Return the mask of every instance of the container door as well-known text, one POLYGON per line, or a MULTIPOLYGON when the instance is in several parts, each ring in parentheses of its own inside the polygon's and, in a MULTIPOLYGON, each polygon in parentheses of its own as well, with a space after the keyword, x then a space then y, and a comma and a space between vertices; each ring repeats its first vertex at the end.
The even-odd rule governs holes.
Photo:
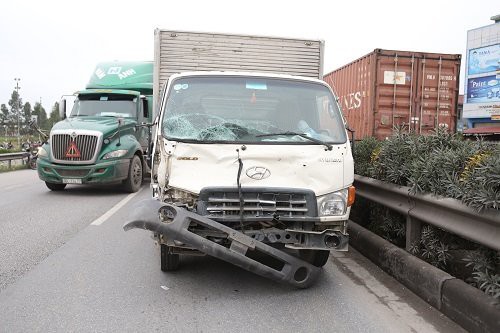
POLYGON ((417 89, 415 97, 415 108, 417 113, 412 124, 412 132, 420 134, 428 134, 434 131, 439 127, 454 132, 456 124, 456 112, 458 93, 458 82, 460 62, 453 59, 445 59, 441 56, 427 57, 424 54, 418 61, 418 78, 417 89))
POLYGON ((375 133, 377 138, 383 139, 392 135, 394 129, 398 128, 404 131, 409 131, 414 114, 412 99, 415 90, 414 85, 413 74, 415 67, 415 57, 404 54, 392 53, 394 54, 381 54, 378 56, 376 88, 375 113, 375 133))

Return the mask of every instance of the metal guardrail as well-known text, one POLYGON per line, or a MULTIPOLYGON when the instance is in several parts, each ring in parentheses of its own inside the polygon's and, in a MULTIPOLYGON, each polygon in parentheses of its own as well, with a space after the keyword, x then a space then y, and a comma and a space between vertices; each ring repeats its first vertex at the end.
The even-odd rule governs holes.
POLYGON ((19 152, 17 153, 10 153, 0 154, 0 161, 8 161, 8 168, 12 168, 11 167, 12 160, 23 159, 28 157, 30 153, 28 152, 19 152))
POLYGON ((489 210, 479 213, 457 200, 426 194, 410 194, 409 188, 392 184, 366 177, 355 175, 356 194, 361 197, 377 203, 398 212, 407 217, 406 240, 407 251, 414 241, 420 239, 421 221, 493 249, 500 251, 500 211, 494 210, 489 210))

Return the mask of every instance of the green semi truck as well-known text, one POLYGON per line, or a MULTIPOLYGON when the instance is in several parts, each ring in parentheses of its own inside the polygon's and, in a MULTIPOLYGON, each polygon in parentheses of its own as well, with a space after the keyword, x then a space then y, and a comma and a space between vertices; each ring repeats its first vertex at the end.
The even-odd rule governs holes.
POLYGON ((151 138, 151 125, 153 118, 153 62, 110 62, 98 64, 85 90, 77 91, 74 95, 74 103, 68 115, 66 111, 68 99, 63 98, 60 103, 60 112, 62 120, 53 126, 48 142, 39 150, 38 175, 50 190, 61 191, 69 184, 120 184, 125 191, 136 192, 141 187, 143 178, 149 168, 148 155, 151 138))

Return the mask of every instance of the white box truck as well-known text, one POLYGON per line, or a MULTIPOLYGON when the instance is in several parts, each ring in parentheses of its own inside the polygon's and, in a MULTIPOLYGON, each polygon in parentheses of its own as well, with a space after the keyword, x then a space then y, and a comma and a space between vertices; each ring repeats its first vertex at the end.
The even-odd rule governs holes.
POLYGON ((323 63, 323 41, 314 40, 162 30, 156 29, 155 36, 154 90, 157 112, 152 161, 152 199, 140 202, 124 229, 140 228, 151 230, 160 248, 160 265, 162 271, 176 270, 179 265, 179 255, 209 254, 260 275, 301 288, 307 287, 313 283, 332 250, 346 251, 348 244, 347 223, 351 206, 354 200, 353 161, 345 123, 335 96, 329 86, 321 80, 323 63))

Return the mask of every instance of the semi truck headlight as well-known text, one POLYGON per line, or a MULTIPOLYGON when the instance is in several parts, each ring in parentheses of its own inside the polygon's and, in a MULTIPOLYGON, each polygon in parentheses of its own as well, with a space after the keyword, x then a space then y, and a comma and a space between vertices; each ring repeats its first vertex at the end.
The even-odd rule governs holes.
POLYGON ((318 197, 317 201, 319 214, 321 216, 338 216, 346 214, 347 207, 351 206, 354 202, 355 189, 351 185, 351 187, 343 189, 342 190, 318 197))
POLYGON ((48 154, 46 150, 42 147, 38 147, 37 157, 38 156, 40 158, 48 158, 48 154))
POLYGON ((122 157, 127 154, 128 151, 126 150, 116 150, 105 154, 102 159, 106 159, 117 158, 122 157))

